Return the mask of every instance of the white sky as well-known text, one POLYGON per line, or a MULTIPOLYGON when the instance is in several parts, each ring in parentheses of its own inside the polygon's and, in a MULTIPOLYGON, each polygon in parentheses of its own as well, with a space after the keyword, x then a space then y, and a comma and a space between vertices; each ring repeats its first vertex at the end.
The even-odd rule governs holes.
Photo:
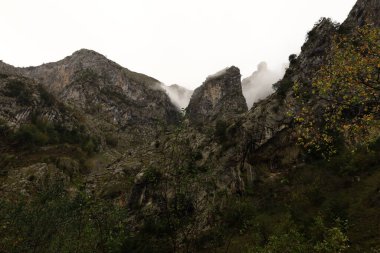
POLYGON ((15 66, 30 66, 59 60, 81 48, 86 48, 94 50, 105 55, 110 59, 132 70, 149 75, 167 84, 178 84, 192 89, 200 85, 207 76, 227 66, 235 65, 240 68, 243 76, 249 76, 256 68, 256 64, 266 60, 271 68, 278 68, 288 61, 288 56, 293 53, 299 53, 307 32, 320 17, 324 16, 340 22, 345 19, 356 0, 179 0, 0 0, 0 59, 15 66))

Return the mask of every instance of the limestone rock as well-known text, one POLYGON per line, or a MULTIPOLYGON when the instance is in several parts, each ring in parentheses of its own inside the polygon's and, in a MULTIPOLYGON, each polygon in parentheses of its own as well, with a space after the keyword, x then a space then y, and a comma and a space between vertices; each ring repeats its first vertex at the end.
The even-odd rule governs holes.
POLYGON ((380 25, 380 18, 379 20, 380 12, 380 0, 358 0, 357 2, 351 11, 348 17, 342 25, 343 28, 348 29, 349 29, 356 26, 361 26, 365 24, 365 23, 374 24, 374 25, 379 27, 380 25))
POLYGON ((195 90, 188 107, 186 111, 188 117, 192 123, 199 124, 215 121, 216 119, 229 117, 238 115, 247 111, 247 107, 245 99, 242 93, 240 70, 233 66, 215 74, 216 75, 209 76, 201 86, 195 90))
POLYGON ((133 72, 123 67, 108 59, 104 56, 92 50, 82 49, 60 61, 41 65, 36 67, 20 68, 15 68, 9 65, 2 63, 0 65, 0 73, 6 73, 17 74, 35 80, 39 83, 43 84, 46 89, 58 98, 62 102, 87 114, 94 116, 96 122, 102 121, 116 125, 120 128, 124 128, 128 126, 146 124, 154 125, 158 122, 165 124, 172 124, 177 122, 179 118, 179 111, 171 102, 168 96, 160 87, 160 82, 155 79, 145 75, 133 72), (101 113, 102 117, 98 117, 101 113))

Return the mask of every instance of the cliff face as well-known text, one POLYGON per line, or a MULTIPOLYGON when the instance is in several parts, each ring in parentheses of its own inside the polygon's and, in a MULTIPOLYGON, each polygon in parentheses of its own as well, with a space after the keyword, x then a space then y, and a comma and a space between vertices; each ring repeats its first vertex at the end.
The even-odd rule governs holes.
POLYGON ((0 65, 0 72, 21 75, 42 84, 47 90, 64 103, 85 113, 96 121, 100 121, 113 124, 116 128, 121 129, 133 125, 154 125, 158 122, 165 124, 175 124, 179 118, 179 110, 171 103, 169 98, 166 93, 162 90, 159 81, 145 75, 133 72, 109 60, 102 55, 90 50, 82 49, 60 61, 42 65, 37 67, 21 68, 15 68, 9 65, 4 64, 0 65))
POLYGON ((29 123, 33 116, 40 115, 48 121, 61 124, 62 126, 66 125, 70 128, 73 127, 76 120, 74 115, 68 111, 68 109, 52 95, 48 93, 44 87, 31 79, 19 76, 4 74, 0 74, 0 119, 10 127, 18 128, 21 124, 29 123))
POLYGON ((240 70, 235 67, 231 67, 206 78, 208 79, 198 88, 194 92, 191 98, 189 105, 186 110, 186 114, 191 122, 196 124, 208 122, 211 122, 217 119, 232 117, 247 111, 247 107, 244 96, 242 94, 240 70))
MULTIPOLYGON (((127 70, 94 51, 81 50, 58 62, 30 68, 15 68, 0 61, 0 138, 0 197, 19 192, 31 196, 39 184, 46 178, 64 181, 66 187, 75 192, 80 187, 89 195, 112 201, 129 208, 128 225, 138 230, 146 217, 156 217, 160 222, 175 214, 176 220, 170 225, 183 222, 183 217, 190 218, 185 225, 176 229, 195 241, 208 227, 212 227, 218 218, 213 217, 215 210, 223 210, 230 196, 243 195, 247 192, 259 195, 256 191, 262 185, 271 202, 276 202, 277 194, 270 183, 303 163, 302 151, 297 145, 292 113, 300 109, 293 95, 292 87, 295 82, 302 83, 305 90, 310 89, 313 77, 325 62, 333 36, 352 25, 360 25, 366 20, 371 20, 379 26, 380 1, 374 0, 365 1, 359 0, 345 23, 341 27, 328 19, 321 19, 311 30, 299 56, 291 55, 289 67, 283 78, 275 84, 275 93, 256 103, 249 111, 242 92, 241 76, 238 68, 231 67, 208 77, 202 85, 193 93, 186 111, 185 121, 181 122, 178 107, 186 107, 171 100, 165 92, 174 92, 178 99, 188 98, 192 92, 177 86, 163 87, 156 79, 127 70), (5 141, 4 135, 12 132, 7 128, 19 129, 21 125, 31 123, 36 115, 60 127, 58 128, 36 124, 32 130, 49 138, 40 140, 41 146, 14 148, 16 142, 29 135, 17 135, 5 141), (102 145, 101 149, 90 149, 92 139, 86 138, 93 133, 102 145), (68 138, 73 136, 82 138, 83 145, 68 138), (176 127, 174 131, 166 126, 171 124, 176 127)), ((287 180, 281 180, 281 185, 289 191, 287 180)), ((188 239, 179 237, 174 239, 186 244, 188 239)), ((311 103, 318 103, 317 99, 311 98, 311 103)))
POLYGON ((366 23, 370 23, 376 25, 376 26, 380 26, 380 21, 379 17, 380 9, 380 1, 378 0, 358 0, 357 2, 349 14, 348 18, 345 21, 342 25, 343 28, 348 29, 346 28, 351 28, 357 26, 361 26, 366 23))

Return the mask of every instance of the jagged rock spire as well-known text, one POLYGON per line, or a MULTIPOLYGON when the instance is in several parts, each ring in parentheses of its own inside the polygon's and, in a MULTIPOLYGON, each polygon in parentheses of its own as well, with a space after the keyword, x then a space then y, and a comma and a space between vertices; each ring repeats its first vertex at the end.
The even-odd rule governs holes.
POLYGON ((236 67, 233 66, 208 77, 201 87, 197 88, 194 92, 186 111, 191 123, 199 123, 210 122, 216 119, 227 117, 230 115, 234 115, 248 111, 245 99, 242 93, 240 70, 236 67))

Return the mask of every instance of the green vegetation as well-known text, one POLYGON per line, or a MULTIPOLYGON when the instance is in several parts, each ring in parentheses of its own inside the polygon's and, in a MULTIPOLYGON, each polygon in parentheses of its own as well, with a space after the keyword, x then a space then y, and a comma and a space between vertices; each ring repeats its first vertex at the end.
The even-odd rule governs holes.
POLYGON ((4 79, 8 78, 8 75, 6 74, 0 73, 0 79, 4 79))
POLYGON ((380 30, 369 25, 357 29, 352 35, 338 35, 333 41, 327 63, 321 67, 313 80, 312 89, 304 89, 303 85, 298 83, 293 87, 301 107, 300 112, 296 115, 301 143, 308 151, 318 150, 326 157, 336 153, 337 142, 344 141, 346 145, 354 146, 359 143, 364 144, 376 137, 379 126, 378 116, 380 111, 379 101, 380 95, 380 86, 379 82, 380 66, 380 30), (314 101, 309 100, 312 96, 314 101))
POLYGON ((337 28, 341 25, 339 23, 335 22, 334 22, 329 18, 322 18, 317 22, 315 23, 313 27, 307 34, 306 40, 313 40, 317 38, 317 29, 321 24, 326 23, 330 23, 336 28, 337 28))
POLYGON ((119 140, 117 135, 110 133, 105 136, 106 144, 109 146, 114 148, 118 146, 119 140))
MULTIPOLYGON (((280 98, 284 99, 289 90, 293 87, 293 81, 287 76, 289 75, 285 75, 285 77, 280 81, 274 84, 273 87, 276 92, 276 93, 280 98)), ((286 71, 290 71, 289 69, 286 71)))
POLYGON ((49 107, 55 105, 57 103, 56 99, 52 94, 47 91, 45 87, 44 88, 42 84, 38 85, 38 89, 40 96, 42 102, 44 106, 48 106, 49 107))
POLYGON ((77 72, 75 81, 79 83, 94 83, 98 80, 99 76, 98 73, 97 73, 92 69, 87 68, 77 72))
POLYGON ((41 146, 49 144, 61 144, 65 143, 72 144, 77 144, 85 151, 90 154, 96 151, 98 146, 98 141, 89 135, 84 132, 84 127, 76 128, 69 130, 57 124, 52 124, 46 120, 37 116, 34 116, 30 124, 23 124, 7 138, 11 139, 9 141, 20 147, 32 147, 41 146))
POLYGON ((127 228, 126 224, 127 214, 126 210, 100 199, 94 199, 80 192, 74 193, 70 193, 64 190, 63 185, 59 183, 51 185, 47 185, 39 190, 34 198, 30 200, 25 198, 14 203, 6 200, 1 200, 0 209, 0 251, 3 252, 71 252, 121 252, 123 242, 127 237, 127 228))
POLYGON ((29 86, 23 82, 19 80, 9 80, 6 84, 3 93, 5 96, 12 97, 16 98, 17 103, 21 105, 27 106, 32 104, 33 99, 32 92, 29 86))
POLYGON ((215 133, 214 134, 217 139, 221 142, 227 141, 226 140, 227 136, 227 130, 228 126, 227 122, 226 122, 222 120, 218 120, 216 123, 215 129, 215 133))
POLYGON ((5 141, 18 148, 28 148, 44 146, 44 145, 61 144, 67 143, 68 144, 78 145, 85 151, 90 154, 97 151, 99 141, 85 132, 85 128, 81 126, 77 128, 68 129, 58 124, 53 124, 37 116, 33 116, 30 124, 22 124, 17 130, 13 131, 8 127, 0 122, 0 135, 3 135, 5 141))
MULTIPOLYGON (((245 115, 229 120, 221 117, 212 125, 197 125, 198 131, 185 120, 173 130, 170 126, 157 126, 146 131, 144 124, 133 133, 128 126, 116 133, 93 117, 92 123, 104 131, 101 137, 94 137, 83 123, 71 125, 52 123, 36 112, 28 123, 13 129, 6 120, 0 119, 0 180, 6 182, 0 186, 0 193, 8 197, 0 199, 0 252, 61 252, 168 253, 172 252, 269 253, 333 253, 380 252, 380 139, 379 134, 380 96, 380 30, 368 25, 360 28, 348 36, 346 31, 338 32, 327 52, 326 64, 316 73, 310 85, 293 83, 298 62, 296 54, 289 57, 292 66, 288 69, 284 79, 275 85, 277 99, 283 102, 293 87, 295 98, 295 123, 260 147, 258 143, 268 134, 246 121, 245 115), (147 146, 139 146, 127 141, 128 136, 147 142, 147 146), (107 144, 104 154, 96 156, 101 142, 107 144), (51 174, 44 175, 44 169, 57 171, 58 176, 51 174), (302 148, 296 147, 294 143, 297 138, 302 148), (43 168, 30 166, 45 163, 43 168)), ((97 87, 101 76, 89 68, 76 73, 76 84, 91 83, 100 93, 118 103, 136 103, 127 99, 113 86, 97 87)), ((21 81, 8 80, 2 94, 15 98, 19 105, 31 106, 35 99, 30 86, 21 81)), ((43 106, 55 106, 59 102, 41 86, 36 86, 43 106)), ((126 71, 132 82, 152 84, 156 81, 143 75, 126 71)), ((310 40, 316 39, 318 26, 327 20, 322 19, 308 35, 310 40)), ((278 112, 284 104, 279 102, 273 110, 278 112)), ((270 121, 278 121, 277 117, 266 115, 270 121)), ((277 131, 265 125, 269 133, 277 131)), ((93 113, 102 111, 101 107, 96 107, 93 113)))
POLYGON ((205 236, 203 247, 215 248, 215 252, 252 252, 256 253, 271 252, 322 252, 326 253, 343 252, 374 252, 379 247, 380 235, 379 227, 380 195, 380 150, 377 141, 371 144, 371 149, 359 149, 353 153, 347 149, 329 160, 309 160, 308 164, 294 169, 276 179, 268 180, 259 177, 252 189, 247 191, 242 197, 230 197, 228 201, 214 212, 214 219, 219 221, 205 236))
POLYGON ((153 191, 150 193, 160 205, 160 210, 153 211, 140 211, 136 219, 143 223, 137 230, 133 230, 127 220, 130 211, 105 200, 90 197, 80 191, 68 192, 59 184, 40 188, 34 199, 23 199, 13 202, 3 200, 0 206, 0 221, 3 225, 0 229, 0 249, 6 252, 228 252, 266 253, 273 252, 313 252, 317 253, 356 252, 370 252, 376 248, 380 239, 379 221, 380 199, 379 190, 380 184, 379 159, 380 155, 379 140, 371 144, 371 149, 361 149, 354 153, 344 152, 328 161, 324 160, 311 161, 308 165, 294 169, 283 177, 273 180, 258 180, 252 191, 248 191, 242 196, 218 196, 219 202, 215 206, 207 199, 198 199, 197 185, 211 183, 200 181, 199 172, 194 174, 189 168, 191 159, 183 163, 184 155, 170 161, 180 166, 175 170, 170 169, 163 174, 156 167, 149 170, 143 175, 153 191), (196 226, 203 220, 202 209, 214 207, 208 218, 211 222, 208 230, 203 230, 196 226), (168 173, 174 173, 168 178, 168 173), (167 197, 169 191, 172 197, 167 197))

